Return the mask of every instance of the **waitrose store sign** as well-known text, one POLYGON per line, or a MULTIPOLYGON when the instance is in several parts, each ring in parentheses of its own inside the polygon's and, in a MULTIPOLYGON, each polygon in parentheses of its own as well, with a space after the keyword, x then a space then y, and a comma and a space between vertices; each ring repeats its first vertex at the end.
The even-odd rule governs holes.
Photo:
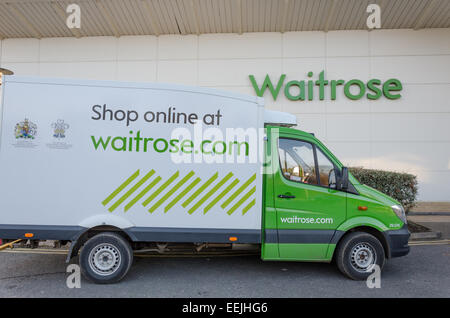
POLYGON ((325 78, 325 72, 321 71, 318 76, 314 76, 313 72, 307 72, 308 79, 304 80, 286 80, 286 74, 282 74, 278 79, 273 79, 267 74, 263 82, 258 84, 253 74, 248 76, 258 97, 262 97, 268 89, 274 100, 278 99, 281 89, 288 100, 297 101, 311 101, 315 99, 324 100, 326 94, 330 100, 336 100, 336 94, 338 90, 343 90, 344 95, 349 99, 354 100, 365 98, 372 100, 376 100, 382 97, 393 100, 401 98, 402 83, 397 79, 393 78, 383 82, 379 79, 371 79, 366 82, 356 79, 345 81, 341 79, 335 80, 329 80, 325 78))

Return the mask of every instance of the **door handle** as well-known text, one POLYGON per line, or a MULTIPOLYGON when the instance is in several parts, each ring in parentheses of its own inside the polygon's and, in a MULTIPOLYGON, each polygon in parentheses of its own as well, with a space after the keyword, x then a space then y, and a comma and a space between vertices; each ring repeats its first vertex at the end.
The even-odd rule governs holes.
POLYGON ((284 199, 288 199, 295 198, 295 196, 293 195, 284 195, 280 194, 279 196, 278 194, 278 197, 284 199))

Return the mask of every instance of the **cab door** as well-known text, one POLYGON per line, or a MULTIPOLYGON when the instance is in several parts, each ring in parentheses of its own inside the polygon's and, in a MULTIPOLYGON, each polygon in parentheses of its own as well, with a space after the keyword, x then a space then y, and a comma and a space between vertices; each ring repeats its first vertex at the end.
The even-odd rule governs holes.
POLYGON ((277 149, 279 164, 279 170, 274 172, 273 181, 274 204, 277 217, 277 224, 279 251, 280 258, 284 259, 307 260, 326 260, 328 248, 335 233, 335 229, 346 219, 346 193, 334 189, 335 183, 333 177, 337 167, 321 148, 316 145, 313 138, 299 137, 295 135, 283 134, 278 137, 277 149))

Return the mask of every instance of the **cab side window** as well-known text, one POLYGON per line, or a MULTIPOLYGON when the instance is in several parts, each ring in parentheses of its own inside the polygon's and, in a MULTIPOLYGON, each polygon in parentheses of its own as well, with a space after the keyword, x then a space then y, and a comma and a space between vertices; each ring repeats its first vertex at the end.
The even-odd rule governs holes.
POLYGON ((281 169, 285 178, 292 181, 300 182, 317 185, 318 183, 315 166, 314 153, 313 147, 310 143, 298 140, 283 138, 279 138, 279 156, 281 169))
POLYGON ((329 185, 331 172, 334 171, 334 166, 332 162, 323 154, 321 150, 316 147, 317 159, 318 170, 319 172, 320 185, 328 187, 329 185))
POLYGON ((316 146, 308 142, 294 139, 284 138, 280 138, 278 148, 281 171, 286 179, 293 181, 333 188, 336 184, 335 175, 334 173, 335 167, 329 158, 316 146))

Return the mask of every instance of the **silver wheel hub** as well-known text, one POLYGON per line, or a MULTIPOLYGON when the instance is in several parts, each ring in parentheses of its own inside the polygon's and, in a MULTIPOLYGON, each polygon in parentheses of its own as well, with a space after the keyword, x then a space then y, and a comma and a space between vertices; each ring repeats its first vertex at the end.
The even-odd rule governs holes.
POLYGON ((89 263, 90 267, 95 273, 99 275, 104 276, 110 275, 117 271, 120 266, 121 262, 121 255, 118 249, 114 246, 110 244, 104 243, 98 245, 92 249, 89 255, 89 263))
POLYGON ((371 269, 371 266, 376 263, 376 254, 374 248, 368 243, 359 243, 353 247, 350 254, 351 263, 354 269, 360 272, 365 272, 371 269))

